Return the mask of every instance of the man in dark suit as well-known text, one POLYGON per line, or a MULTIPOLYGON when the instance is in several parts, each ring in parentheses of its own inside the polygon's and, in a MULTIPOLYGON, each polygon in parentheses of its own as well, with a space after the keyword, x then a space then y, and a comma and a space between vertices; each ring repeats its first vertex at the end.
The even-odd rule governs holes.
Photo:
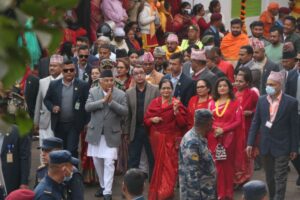
MULTIPOLYGON (((289 71, 286 83, 286 88, 285 93, 291 96, 296 98, 298 102, 298 111, 299 121, 300 119, 300 61, 299 63, 300 54, 298 54, 297 57, 298 62, 297 63, 297 68, 293 69, 294 70, 289 71)), ((298 174, 298 178, 295 185, 300 186, 300 158, 299 154, 300 152, 298 152, 298 154, 297 158, 292 161, 293 164, 298 174)), ((300 121, 299 124, 300 126, 300 121)))
POLYGON ((88 83, 82 81, 75 77, 75 67, 72 61, 68 60, 64 62, 63 71, 63 78, 51 82, 48 89, 46 96, 44 100, 44 104, 51 113, 51 127, 56 137, 61 138, 64 142, 64 148, 70 151, 74 157, 78 157, 78 151, 79 135, 82 130, 89 120, 89 115, 85 111, 84 107, 88 96, 89 87, 88 83))
POLYGON ((193 48, 191 55, 192 67, 193 73, 194 71, 192 78, 195 82, 196 81, 200 79, 204 79, 208 80, 211 84, 213 86, 214 86, 217 79, 217 76, 208 69, 206 63, 207 65, 207 59, 204 50, 194 50, 193 48))
MULTIPOLYGON (((92 67, 91 63, 88 62, 89 52, 88 46, 80 46, 78 50, 78 58, 79 58, 77 63, 75 63, 74 64, 76 68, 76 78, 80 79, 81 80, 89 83, 90 85, 92 82, 91 75, 91 71, 92 67)), ((74 60, 72 61, 74 62, 74 60)))
POLYGON ((122 186, 122 191, 126 199, 127 200, 145 200, 143 194, 145 182, 145 178, 143 172, 137 169, 131 169, 126 172, 122 186))
POLYGON ((31 151, 31 146, 29 136, 25 136, 21 137, 17 127, 12 125, 11 130, 8 134, 4 130, 0 130, 1 156, 2 173, 4 178, 5 186, 8 195, 12 191, 21 188, 25 189, 28 188, 29 176, 30 171, 31 151))
POLYGON ((32 119, 34 118, 34 114, 36 102, 36 100, 39 88, 39 78, 37 75, 37 71, 35 70, 27 77, 24 92, 25 100, 27 105, 28 111, 29 114, 32 119))
POLYGON ((250 158, 253 154, 253 148, 258 130, 260 133, 260 152, 264 162, 265 174, 269 190, 271 200, 275 200, 284 199, 286 188, 289 160, 293 160, 297 157, 298 147, 298 139, 299 131, 297 106, 297 100, 291 96, 287 95, 282 92, 282 86, 283 76, 281 72, 271 72, 269 78, 268 76, 266 91, 268 95, 261 96, 258 101, 255 114, 249 131, 249 135, 247 145, 247 153, 250 158))
POLYGON ((172 84, 173 84, 174 92, 173 96, 179 99, 183 104, 183 105, 187 106, 190 99, 195 93, 195 84, 193 80, 187 76, 182 72, 183 56, 180 52, 179 53, 175 53, 170 56, 169 64, 171 69, 172 73, 164 76, 163 78, 167 78, 167 79, 171 80, 172 84))
POLYGON ((219 47, 220 47, 220 40, 219 29, 221 28, 222 24, 222 15, 219 13, 213 13, 210 18, 210 27, 206 30, 205 31, 202 37, 206 36, 207 35, 212 35, 214 38, 214 46, 219 47))
POLYGON ((149 177, 151 177, 151 173, 153 169, 154 160, 148 136, 146 129, 144 125, 144 114, 148 106, 153 99, 159 96, 159 92, 158 87, 146 82, 146 74, 143 68, 137 67, 133 69, 133 76, 136 86, 126 91, 126 95, 127 99, 129 113, 126 119, 125 127, 126 126, 125 132, 130 139, 129 150, 129 158, 128 162, 129 168, 137 168, 139 167, 142 151, 144 147, 147 155, 149 166, 149 177))
POLYGON ((254 86, 258 88, 260 90, 260 94, 266 94, 266 91, 265 91, 267 79, 271 72, 271 71, 275 71, 278 72, 279 70, 279 65, 274 63, 268 58, 267 57, 265 53, 265 49, 262 41, 258 41, 258 43, 254 44, 253 47, 253 54, 254 64, 251 69, 251 66, 250 69, 252 70, 253 82, 254 86), (256 76, 256 74, 253 69, 257 69, 262 72, 259 73, 259 76, 256 76), (260 43, 260 45, 257 44, 260 43))

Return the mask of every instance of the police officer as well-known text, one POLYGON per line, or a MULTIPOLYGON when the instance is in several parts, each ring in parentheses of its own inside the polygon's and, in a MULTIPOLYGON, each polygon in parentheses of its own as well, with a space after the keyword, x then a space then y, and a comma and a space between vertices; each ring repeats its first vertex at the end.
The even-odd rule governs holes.
MULTIPOLYGON (((62 150, 63 146, 63 142, 60 138, 54 137, 50 137, 45 139, 42 141, 42 146, 40 147, 42 150, 42 160, 43 164, 42 166, 38 168, 36 176, 36 185, 47 175, 48 169, 49 157, 49 153, 55 150, 62 150)), ((64 195, 67 200, 83 200, 84 198, 84 186, 81 174, 77 168, 73 166, 72 177, 70 178, 65 179, 63 184, 64 188, 64 195)))
POLYGON ((211 129, 213 120, 212 114, 209 110, 205 109, 195 110, 194 127, 186 133, 181 142, 179 156, 179 173, 180 195, 180 200, 213 200, 217 199, 216 192, 216 169, 214 163, 213 158, 207 146, 207 141, 205 137, 211 129))
POLYGON ((64 180, 69 179, 72 177, 73 165, 77 165, 79 163, 77 159, 72 157, 70 152, 66 150, 59 150, 57 151, 53 151, 49 154, 49 158, 48 173, 45 177, 37 186, 34 191, 35 195, 34 200, 59 200, 64 199, 63 195, 64 191, 63 184, 64 180))
POLYGON ((35 186, 37 186, 40 182, 47 174, 48 171, 49 155, 50 152, 56 150, 62 150, 63 146, 63 142, 60 138, 54 137, 48 137, 50 138, 43 139, 42 142, 42 146, 38 147, 38 149, 41 149, 41 156, 42 162, 43 164, 39 167, 38 168, 36 172, 36 177, 35 186))

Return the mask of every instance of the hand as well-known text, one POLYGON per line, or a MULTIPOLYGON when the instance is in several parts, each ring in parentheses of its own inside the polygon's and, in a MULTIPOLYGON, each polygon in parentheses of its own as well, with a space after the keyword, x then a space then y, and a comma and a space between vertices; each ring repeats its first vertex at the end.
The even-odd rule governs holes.
POLYGON ((60 112, 60 107, 58 106, 53 106, 52 112, 56 114, 60 112))
POLYGON ((215 137, 218 137, 222 135, 224 131, 223 130, 222 128, 218 127, 215 129, 215 137))
POLYGON ((244 111, 244 116, 247 116, 245 117, 250 116, 252 115, 252 111, 244 111))
POLYGON ((29 186, 24 184, 21 184, 19 188, 22 189, 29 189, 29 186))
POLYGON ((109 88, 107 94, 104 98, 104 102, 106 103, 110 103, 112 100, 112 90, 113 89, 109 88))
POLYGON ((249 158, 252 158, 253 152, 253 147, 251 146, 247 146, 246 149, 246 153, 249 158))
POLYGON ((175 114, 179 113, 178 112, 179 105, 179 101, 176 99, 173 104, 174 115, 175 114))
POLYGON ((151 117, 151 122, 155 124, 160 123, 158 122, 162 121, 162 118, 160 117, 153 117, 152 119, 151 117))
POLYGON ((290 155, 290 160, 292 160, 296 159, 297 155, 297 152, 291 152, 290 155))

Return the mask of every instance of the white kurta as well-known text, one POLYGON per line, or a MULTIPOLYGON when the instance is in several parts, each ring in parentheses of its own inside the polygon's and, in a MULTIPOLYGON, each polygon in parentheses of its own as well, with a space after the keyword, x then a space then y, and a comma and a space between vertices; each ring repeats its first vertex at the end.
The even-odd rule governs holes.
POLYGON ((104 158, 109 159, 117 160, 117 155, 118 149, 114 147, 108 147, 106 141, 105 136, 103 135, 101 135, 101 138, 99 143, 97 144, 99 145, 88 144, 87 155, 90 157, 104 158))

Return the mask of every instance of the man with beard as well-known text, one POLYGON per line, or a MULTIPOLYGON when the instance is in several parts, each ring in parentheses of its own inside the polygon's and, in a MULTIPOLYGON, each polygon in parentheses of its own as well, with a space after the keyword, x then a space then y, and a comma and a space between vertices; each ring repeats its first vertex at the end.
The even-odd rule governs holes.
POLYGON ((233 19, 231 22, 231 33, 228 33, 222 40, 220 48, 225 60, 236 61, 238 60, 239 56, 240 47, 249 44, 249 40, 247 35, 241 32, 242 30, 242 21, 239 19, 233 19))
POLYGON ((264 31, 263 35, 267 38, 269 38, 269 33, 270 29, 275 23, 275 18, 278 14, 279 6, 279 4, 275 2, 271 2, 268 6, 267 10, 264 11, 260 16, 259 20, 263 22, 264 26, 264 31))
POLYGON ((283 20, 284 24, 283 33, 284 43, 290 42, 293 43, 296 53, 299 53, 300 51, 300 36, 295 32, 296 28, 296 20, 295 18, 291 16, 287 16, 286 18, 285 16, 284 22, 283 20))
POLYGON ((171 55, 174 53, 180 52, 181 50, 181 49, 179 45, 179 40, 177 35, 173 33, 169 34, 166 40, 166 44, 167 45, 163 46, 163 50, 166 52, 166 56, 167 60, 169 60, 171 55))
POLYGON ((253 47, 253 43, 255 42, 255 39, 259 39, 258 40, 263 42, 265 47, 266 46, 270 44, 270 43, 263 35, 264 30, 264 26, 263 22, 259 21, 255 21, 251 23, 250 26, 252 36, 249 37, 249 41, 252 47, 253 47))
POLYGON ((273 62, 277 64, 278 64, 281 62, 283 50, 283 44, 281 41, 282 30, 278 27, 272 27, 270 30, 270 35, 269 40, 271 43, 271 44, 265 47, 265 51, 268 58, 273 62))

